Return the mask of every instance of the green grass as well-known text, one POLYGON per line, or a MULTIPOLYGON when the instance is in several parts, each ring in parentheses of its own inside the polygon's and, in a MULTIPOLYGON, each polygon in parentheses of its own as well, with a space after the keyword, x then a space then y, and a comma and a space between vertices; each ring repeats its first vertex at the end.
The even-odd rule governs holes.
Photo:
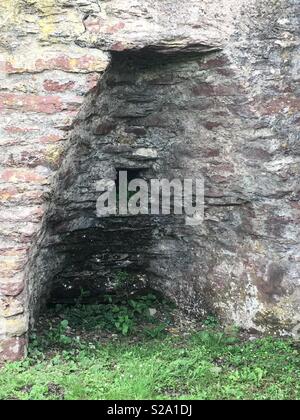
POLYGON ((153 294, 142 296, 125 296, 114 299, 108 296, 106 304, 83 305, 79 302, 73 307, 57 306, 41 319, 36 332, 31 335, 29 357, 23 362, 6 364, 0 371, 0 399, 41 400, 101 400, 182 399, 221 400, 225 399, 296 400, 300 399, 300 368, 299 345, 291 340, 271 338, 259 338, 250 342, 237 328, 222 330, 212 316, 188 334, 177 328, 173 318, 177 311, 164 300, 153 294))
POLYGON ((28 359, 22 362, 8 364, 0 370, 0 399, 43 400, 65 399, 70 400, 121 399, 199 399, 204 400, 219 399, 265 399, 278 400, 287 399, 298 400, 300 396, 300 364, 299 351, 291 341, 271 338, 259 339, 253 342, 239 342, 234 338, 226 336, 222 333, 207 331, 195 333, 186 338, 167 336, 151 341, 144 339, 138 342, 133 342, 128 337, 97 344, 74 338, 70 344, 50 343, 47 354, 35 344, 28 359))

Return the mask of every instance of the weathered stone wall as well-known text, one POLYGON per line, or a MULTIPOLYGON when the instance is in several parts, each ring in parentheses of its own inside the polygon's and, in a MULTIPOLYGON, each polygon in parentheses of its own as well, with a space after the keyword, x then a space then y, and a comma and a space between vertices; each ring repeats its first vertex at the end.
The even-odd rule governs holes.
POLYGON ((52 284, 54 296, 84 286, 98 293, 110 287, 114 272, 121 268, 135 273, 140 280, 163 291, 178 302, 182 308, 196 314, 216 313, 226 322, 264 331, 289 332, 298 321, 300 300, 299 197, 299 4, 296 0, 274 1, 261 0, 243 1, 146 1, 4 0, 0 6, 0 90, 1 128, 0 211, 0 358, 17 359, 25 352, 29 320, 52 284), (141 217, 100 220, 95 217, 96 193, 93 182, 104 176, 115 176, 115 169, 122 167, 140 169, 143 177, 204 175, 206 182, 206 223, 198 228, 187 228, 178 219, 141 217), (144 155, 146 149, 151 149, 151 159, 144 155), (105 77, 98 83, 111 61, 111 52, 113 56, 105 77), (143 49, 143 56, 134 53, 143 49))
POLYGON ((41 222, 46 208, 45 199, 51 190, 51 180, 61 161, 66 135, 86 95, 96 84, 109 62, 107 54, 95 49, 78 47, 74 42, 85 30, 83 20, 86 13, 99 13, 97 2, 80 2, 81 6, 76 6, 77 1, 32 0, 5 0, 0 3, 0 90, 1 129, 0 146, 1 151, 0 184, 1 209, 0 214, 0 353, 9 358, 19 358, 24 351, 28 326, 28 282, 25 272, 29 256, 40 232, 41 222))

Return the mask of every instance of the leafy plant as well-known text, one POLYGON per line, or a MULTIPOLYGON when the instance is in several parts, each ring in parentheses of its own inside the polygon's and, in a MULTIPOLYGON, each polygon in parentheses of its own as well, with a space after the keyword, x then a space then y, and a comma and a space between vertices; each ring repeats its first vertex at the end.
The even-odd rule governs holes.
POLYGON ((194 339, 207 346, 213 347, 214 346, 231 345, 237 342, 237 338, 232 336, 229 336, 224 333, 220 331, 216 332, 208 330, 207 330, 197 333, 194 337, 194 339))
POLYGON ((133 319, 128 315, 119 315, 117 318, 116 322, 115 320, 115 325, 118 331, 122 333, 125 336, 129 334, 132 330, 135 324, 133 319))
POLYGON ((220 327, 219 326, 219 322, 217 318, 215 316, 211 315, 210 317, 209 315, 203 323, 204 326, 208 328, 212 328, 212 329, 220 327))
POLYGON ((160 325, 154 326, 150 328, 149 327, 144 329, 144 334, 149 337, 153 339, 157 339, 165 335, 166 331, 166 325, 162 323, 160 325))
POLYGON ((130 276, 128 272, 124 271, 118 271, 115 275, 115 281, 117 289, 126 296, 130 296, 129 295, 132 290, 134 286, 134 277, 130 276))
MULTIPOLYGON (((158 322, 155 318, 150 316, 150 308, 156 309, 162 304, 156 295, 150 293, 143 296, 136 296, 135 298, 128 296, 121 297, 112 295, 106 296, 106 303, 90 305, 84 305, 78 302, 73 306, 65 307, 61 305, 57 306, 53 312, 53 317, 65 319, 55 326, 52 325, 47 335, 47 341, 51 343, 55 342, 60 345, 68 345, 73 340, 68 333, 74 329, 92 332, 93 331, 104 331, 121 334, 125 336, 131 334, 137 329, 145 323, 153 323, 158 322)), ((167 309, 165 302, 163 306, 167 309)))

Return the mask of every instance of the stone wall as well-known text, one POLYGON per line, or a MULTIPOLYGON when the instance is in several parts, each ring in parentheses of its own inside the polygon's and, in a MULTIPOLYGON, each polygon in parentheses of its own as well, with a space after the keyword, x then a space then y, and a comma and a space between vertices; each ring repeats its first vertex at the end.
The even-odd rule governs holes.
POLYGON ((26 350, 28 328, 41 303, 52 292, 53 299, 78 291, 83 285, 96 294, 110 288, 116 271, 125 269, 136 276, 138 282, 157 288, 177 301, 181 308, 197 315, 216 314, 225 322, 277 333, 290 332, 299 321, 300 290, 299 201, 299 49, 299 1, 236 0, 218 1, 88 0, 4 0, 0 6, 0 111, 0 152, 0 359, 19 359, 26 350), (115 177, 117 168, 132 168, 146 178, 204 175, 206 183, 206 222, 199 228, 187 228, 180 219, 143 217, 100 220, 95 217, 97 194, 93 183, 105 175, 115 177))

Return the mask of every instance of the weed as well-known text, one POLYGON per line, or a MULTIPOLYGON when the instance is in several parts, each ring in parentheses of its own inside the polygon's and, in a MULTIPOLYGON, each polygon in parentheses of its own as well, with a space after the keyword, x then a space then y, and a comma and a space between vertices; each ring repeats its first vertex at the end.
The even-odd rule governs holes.
POLYGON ((208 317, 207 317, 205 321, 203 323, 204 326, 208 328, 218 328, 220 324, 219 323, 218 319, 214 316, 212 315, 208 317))
POLYGON ((150 293, 146 295, 133 298, 125 296, 121 297, 111 295, 106 297, 106 303, 90 305, 83 305, 77 302, 75 306, 65 307, 61 305, 54 308, 51 318, 64 319, 55 326, 51 325, 45 341, 63 346, 70 344, 70 331, 78 329, 81 331, 103 331, 120 334, 124 336, 132 334, 136 331, 142 329, 143 323, 155 323, 160 321, 150 316, 150 309, 154 308, 156 312, 162 306, 167 309, 167 303, 160 300, 156 295, 150 293))
MULTIPOLYGON (((99 399, 110 400, 179 399, 222 400, 226 399, 243 400, 249 399, 272 400, 300 400, 300 366, 299 347, 291 340, 268 338, 258 339, 252 342, 241 342, 237 327, 221 329, 216 319, 210 317, 200 331, 181 337, 177 335, 171 336, 167 327, 169 306, 154 294, 142 296, 108 296, 105 304, 83 305, 84 292, 81 299, 72 307, 58 306, 47 315, 40 333, 36 331, 32 333, 28 360, 5 365, 0 371, 0 399, 43 400, 80 400, 99 399), (117 334, 118 340, 108 340, 96 334, 105 331, 112 337, 117 334)), ((128 278, 121 276, 125 283, 128 278)))
POLYGON ((160 323, 162 324, 160 324, 156 326, 148 327, 144 329, 144 333, 145 335, 151 337, 149 338, 155 339, 162 338, 166 333, 166 324, 160 323))
POLYGON ((215 400, 300 400, 300 361, 299 352, 292 341, 272 338, 257 339, 253 342, 243 342, 236 340, 234 344, 230 342, 228 335, 220 331, 207 330, 193 334, 189 337, 177 337, 163 334, 163 325, 154 326, 149 334, 156 340, 129 341, 125 338, 112 342, 92 342, 81 336, 80 347, 74 337, 72 345, 62 350, 57 348, 56 340, 64 342, 64 335, 69 334, 70 323, 63 320, 46 335, 54 341, 48 344, 47 350, 39 345, 45 339, 44 335, 36 334, 30 346, 30 356, 26 361, 8 364, 0 370, 0 399, 43 400, 146 400, 184 399, 215 400))

